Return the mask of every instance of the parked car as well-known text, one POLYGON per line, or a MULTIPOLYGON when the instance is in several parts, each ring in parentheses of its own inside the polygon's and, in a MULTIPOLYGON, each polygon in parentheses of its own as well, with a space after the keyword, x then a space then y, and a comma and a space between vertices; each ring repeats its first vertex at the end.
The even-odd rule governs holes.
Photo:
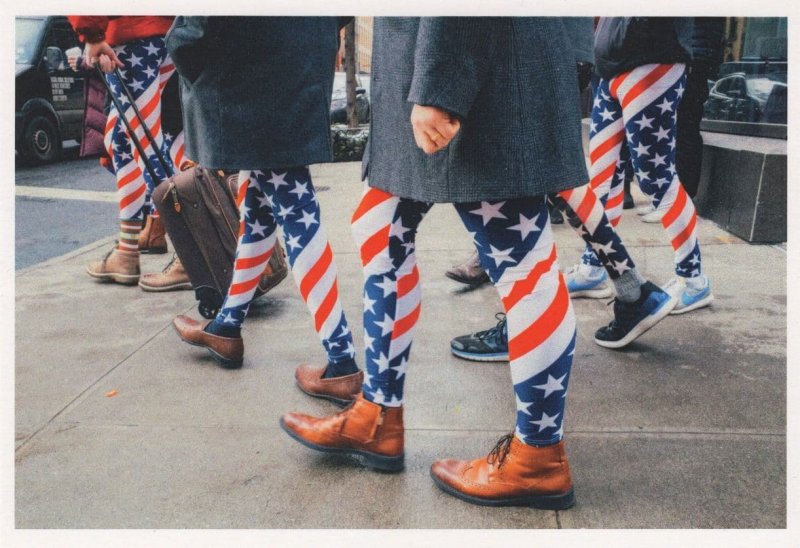
POLYGON ((16 17, 16 25, 15 132, 15 148, 22 158, 30 162, 41 163, 53 161, 60 156, 62 141, 72 139, 81 141, 84 100, 84 75, 75 72, 69 67, 65 50, 81 46, 66 17, 60 16, 44 17, 16 17))
MULTIPOLYGON (((337 71, 334 76, 334 80, 331 104, 331 119, 332 123, 347 123, 346 73, 337 71)), ((370 115, 369 84, 369 75, 356 75, 356 111, 359 123, 368 123, 370 115)))
POLYGON ((758 123, 771 123, 786 124, 788 96, 784 73, 755 73, 735 72, 720 78, 711 88, 708 98, 704 105, 706 119, 758 123))

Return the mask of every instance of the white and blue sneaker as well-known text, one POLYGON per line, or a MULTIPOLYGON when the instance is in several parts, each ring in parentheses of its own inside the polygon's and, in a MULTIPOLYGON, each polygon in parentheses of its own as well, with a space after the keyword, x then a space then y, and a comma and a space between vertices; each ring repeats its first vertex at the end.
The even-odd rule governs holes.
POLYGON ((597 299, 611 297, 614 293, 613 289, 607 284, 608 277, 604 268, 587 265, 582 263, 572 267, 564 273, 569 294, 573 298, 593 298, 597 299))
POLYGON ((677 304, 670 314, 681 314, 707 306, 713 301, 713 296, 711 292, 709 279, 705 274, 694 278, 675 277, 664 286, 664 289, 677 300, 677 304))
POLYGON ((621 348, 629 344, 667 316, 676 304, 677 300, 668 293, 651 282, 645 282, 641 287, 641 297, 633 303, 627 303, 614 299, 614 318, 609 325, 598 329, 595 334, 595 342, 602 347, 617 349, 621 348))

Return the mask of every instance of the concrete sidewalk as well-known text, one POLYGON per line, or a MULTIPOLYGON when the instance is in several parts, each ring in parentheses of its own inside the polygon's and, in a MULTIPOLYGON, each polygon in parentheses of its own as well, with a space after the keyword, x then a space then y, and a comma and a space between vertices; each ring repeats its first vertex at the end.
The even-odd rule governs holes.
MULTIPOLYGON (((467 292, 442 274, 470 253, 471 241, 451 206, 436 206, 423 223, 417 245, 423 289, 423 305, 406 386, 406 472, 390 476, 365 470, 345 459, 316 454, 290 439, 278 426, 278 417, 288 410, 327 414, 338 410, 331 404, 305 396, 294 385, 293 373, 298 362, 325 359, 307 311, 292 280, 287 280, 253 305, 243 333, 246 347, 244 368, 232 371, 219 368, 204 351, 181 342, 171 327, 172 317, 183 312, 198 317, 192 292, 149 294, 133 288, 95 283, 83 272, 86 264, 106 251, 109 240, 16 273, 16 524, 17 528, 779 528, 786 527, 786 253, 778 247, 748 245, 701 219, 699 227, 704 263, 716 298, 711 308, 668 318, 624 351, 605 350, 592 341, 594 330, 613 316, 605 301, 575 300, 579 337, 571 379, 565 433, 578 502, 573 509, 562 512, 474 507, 441 492, 428 477, 430 462, 445 456, 464 458, 485 455, 499 437, 513 428, 514 401, 507 364, 464 363, 449 354, 448 341, 454 336, 489 327, 501 305, 491 286, 467 292)), ((360 317, 361 271, 348 223, 361 193, 358 163, 316 166, 312 171, 339 270, 340 294, 359 348, 363 348, 360 317)), ((646 225, 627 210, 619 229, 641 271, 662 284, 672 275, 672 251, 661 225, 646 225)), ((583 244, 567 225, 555 226, 562 268, 576 262, 583 244)), ((159 271, 169 256, 144 257, 143 271, 159 271)))

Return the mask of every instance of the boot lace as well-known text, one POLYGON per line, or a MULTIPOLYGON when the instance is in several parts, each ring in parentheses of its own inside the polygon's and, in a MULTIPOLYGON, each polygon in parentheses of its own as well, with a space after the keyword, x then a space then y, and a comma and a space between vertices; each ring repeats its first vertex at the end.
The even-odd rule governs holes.
POLYGON ((176 267, 178 260, 178 256, 174 253, 172 258, 168 264, 166 265, 162 271, 162 274, 168 274, 176 267))
POLYGON ((507 434, 500 438, 494 447, 487 456, 487 464, 493 464, 497 462, 498 468, 502 466, 508 453, 512 441, 514 436, 514 432, 507 434))
POLYGON ((499 312, 494 316, 498 321, 495 327, 476 333, 475 336, 478 340, 484 341, 485 340, 491 342, 494 346, 507 344, 507 329, 506 325, 507 321, 505 313, 499 312))

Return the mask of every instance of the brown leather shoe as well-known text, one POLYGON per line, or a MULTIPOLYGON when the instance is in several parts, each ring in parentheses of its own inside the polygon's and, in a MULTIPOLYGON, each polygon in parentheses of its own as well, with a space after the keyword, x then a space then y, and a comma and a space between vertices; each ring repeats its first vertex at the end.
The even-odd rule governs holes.
POLYGON ((226 368, 238 368, 242 366, 244 347, 242 337, 224 337, 205 332, 204 328, 209 324, 211 320, 199 322, 182 314, 173 319, 173 325, 182 340, 190 344, 206 348, 218 363, 226 368))
POLYGON ((285 253, 280 245, 276 242, 274 250, 259 281, 255 296, 258 297, 266 293, 279 284, 287 275, 289 270, 285 257, 285 253))
POLYGON ((297 386, 305 393, 311 396, 327 399, 341 406, 349 405, 360 393, 363 381, 363 371, 343 376, 328 378, 322 378, 328 365, 320 367, 302 363, 296 370, 295 375, 297 386))
POLYGON ((103 259, 90 263, 87 267, 87 273, 94 278, 106 281, 110 281, 125 285, 134 285, 138 282, 140 275, 140 271, 139 256, 138 252, 132 252, 119 250, 116 247, 109 251, 103 259))
POLYGON ((404 440, 403 411, 402 407, 384 407, 364 399, 363 395, 359 395, 353 403, 343 411, 331 416, 320 418, 298 413, 289 413, 280 418, 280 426, 293 438, 309 448, 324 452, 344 454, 354 458, 362 465, 383 471, 398 472, 404 468, 404 440))
POLYGON ((143 228, 139 234, 138 245, 140 253, 153 254, 162 254, 167 252, 166 231, 160 217, 155 218, 148 215, 143 228))
POLYGON ((177 255, 174 255, 172 259, 160 273, 156 274, 146 274, 142 275, 139 281, 139 285, 143 291, 154 292, 163 292, 167 291, 192 289, 192 285, 190 281, 189 277, 177 255))
POLYGON ((476 250, 464 263, 454 266, 444 274, 449 278, 464 284, 475 286, 480 285, 489 281, 489 277, 481 265, 478 253, 476 250))
POLYGON ((562 441, 556 444, 542 447, 534 447, 523 443, 510 433, 501 439, 487 457, 469 461, 451 460, 437 460, 432 464, 430 473, 435 483, 446 492, 460 499, 474 504, 493 506, 530 506, 535 508, 557 510, 566 509, 574 505, 574 493, 571 476, 562 441))

